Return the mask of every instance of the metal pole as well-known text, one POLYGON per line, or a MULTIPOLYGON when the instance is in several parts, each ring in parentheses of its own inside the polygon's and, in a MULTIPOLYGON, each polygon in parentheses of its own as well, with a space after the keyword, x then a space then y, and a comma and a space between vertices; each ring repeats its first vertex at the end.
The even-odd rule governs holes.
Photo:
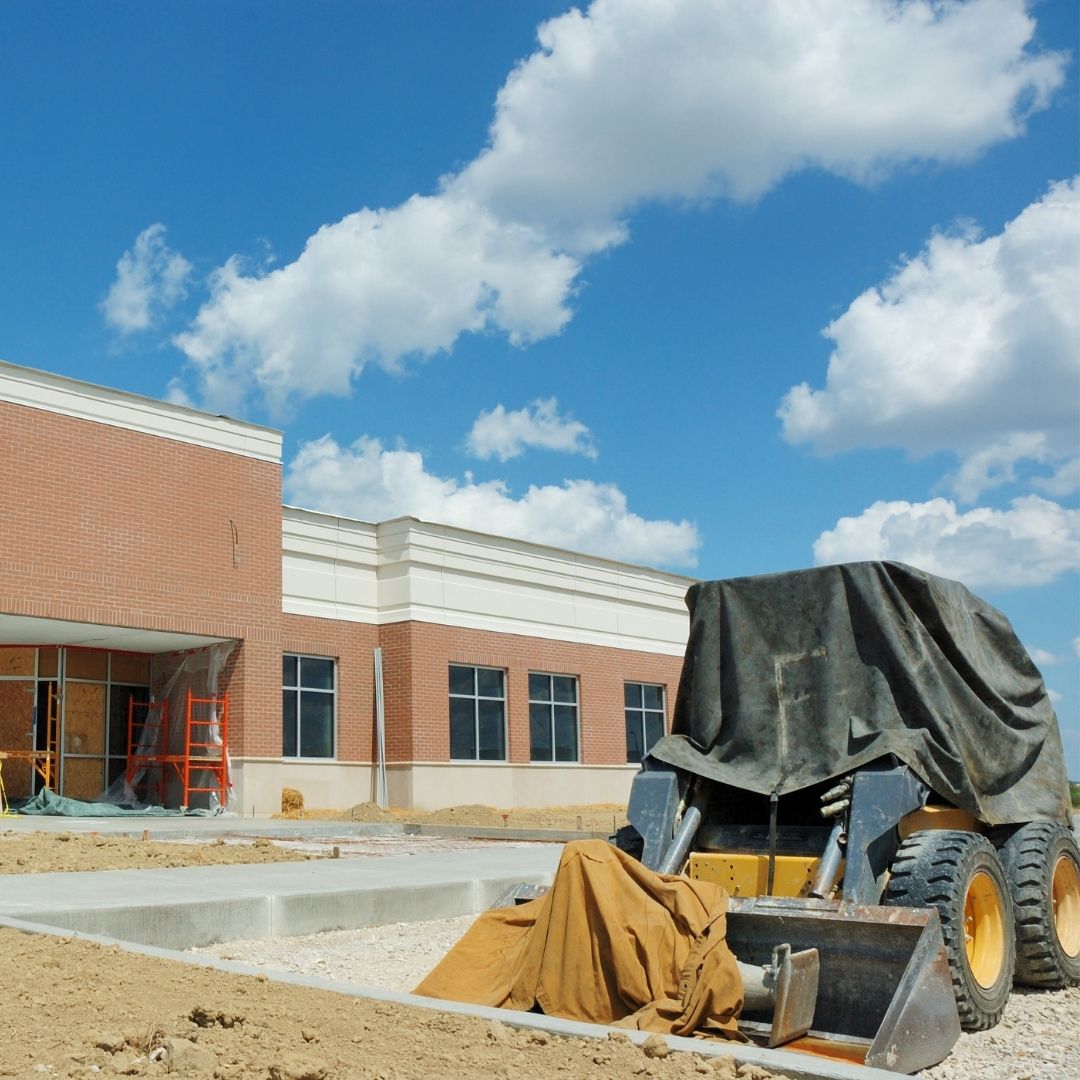
POLYGON ((374 654, 375 696, 376 716, 377 783, 377 801, 380 808, 386 809, 388 805, 387 776, 385 754, 385 722, 382 654, 381 647, 375 647, 374 654))

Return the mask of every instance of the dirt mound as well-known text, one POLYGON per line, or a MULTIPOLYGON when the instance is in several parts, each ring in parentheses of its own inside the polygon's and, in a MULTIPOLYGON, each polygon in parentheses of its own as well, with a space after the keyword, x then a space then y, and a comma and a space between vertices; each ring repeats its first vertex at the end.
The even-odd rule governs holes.
POLYGON ((485 827, 502 827, 505 823, 502 814, 494 807, 477 804, 466 804, 428 812, 407 812, 406 820, 422 824, 445 825, 463 825, 485 827))
POLYGON ((429 811, 399 809, 383 810, 373 803, 367 801, 345 810, 327 809, 310 809, 274 816, 292 819, 373 822, 394 822, 405 824, 463 826, 467 827, 552 830, 563 832, 578 831, 599 835, 607 835, 626 824, 625 805, 612 803, 505 809, 479 804, 465 804, 429 811))
POLYGON ((402 822, 402 818, 394 813, 380 808, 376 803, 368 801, 343 809, 328 809, 316 808, 304 809, 302 805, 299 809, 273 815, 274 819, 305 820, 351 821, 363 823, 402 822))

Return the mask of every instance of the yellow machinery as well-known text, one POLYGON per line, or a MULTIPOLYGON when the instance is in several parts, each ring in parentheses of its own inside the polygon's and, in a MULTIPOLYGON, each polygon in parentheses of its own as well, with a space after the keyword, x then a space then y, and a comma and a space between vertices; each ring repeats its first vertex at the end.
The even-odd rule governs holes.
MULTIPOLYGON (((957 584, 896 563, 861 563, 694 585, 689 591, 690 633, 671 734, 653 746, 632 786, 627 827, 614 840, 652 869, 719 882, 729 893, 728 941, 740 962, 763 965, 776 941, 820 955, 819 990, 811 1030, 792 1046, 908 1073, 925 1068, 946 1057, 961 1029, 982 1030, 997 1024, 1014 982, 1049 988, 1080 984, 1080 855, 1072 825, 1058 723, 1040 675, 1003 615, 957 584)), ((746 1009, 741 1028, 756 1036, 768 1020, 746 1009)))

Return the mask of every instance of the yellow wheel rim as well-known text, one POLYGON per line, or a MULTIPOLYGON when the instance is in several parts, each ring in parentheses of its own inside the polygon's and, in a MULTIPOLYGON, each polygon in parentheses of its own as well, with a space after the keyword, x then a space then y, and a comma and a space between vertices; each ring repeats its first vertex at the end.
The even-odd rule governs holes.
POLYGON ((981 987, 988 989, 994 986, 1002 971, 1005 953, 1005 913, 1003 899, 995 880, 985 871, 979 870, 972 877, 964 897, 964 925, 965 945, 968 965, 975 980, 981 987))
POLYGON ((1063 854, 1056 860, 1052 881, 1052 903, 1055 931, 1062 950, 1070 957, 1076 957, 1080 952, 1080 873, 1075 862, 1067 855, 1063 854))

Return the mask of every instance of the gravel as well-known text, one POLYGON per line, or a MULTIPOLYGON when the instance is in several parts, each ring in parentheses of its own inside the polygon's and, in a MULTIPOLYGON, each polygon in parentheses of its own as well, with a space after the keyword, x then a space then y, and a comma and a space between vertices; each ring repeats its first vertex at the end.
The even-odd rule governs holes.
POLYGON ((273 970, 308 975, 356 985, 407 992, 416 986, 474 922, 477 916, 472 914, 446 920, 391 924, 357 930, 346 930, 283 938, 243 940, 196 948, 190 952, 244 963, 273 970))
POLYGON ((1014 988, 1001 1023, 988 1031, 962 1035, 953 1052, 944 1062, 921 1074, 934 1080, 1027 1080, 1075 1080, 1080 1074, 1080 986, 1057 991, 1036 991, 1014 988))
MULTIPOLYGON (((350 984, 410 992, 474 922, 475 914, 446 920, 395 924, 350 931, 338 931, 287 938, 236 941, 190 950, 198 953, 278 971, 298 973, 350 984)), ((1016 988, 1001 1023, 990 1031, 963 1035, 947 1060, 920 1075, 930 1080, 1077 1080, 1080 1074, 1080 987, 1043 993, 1016 988)))

